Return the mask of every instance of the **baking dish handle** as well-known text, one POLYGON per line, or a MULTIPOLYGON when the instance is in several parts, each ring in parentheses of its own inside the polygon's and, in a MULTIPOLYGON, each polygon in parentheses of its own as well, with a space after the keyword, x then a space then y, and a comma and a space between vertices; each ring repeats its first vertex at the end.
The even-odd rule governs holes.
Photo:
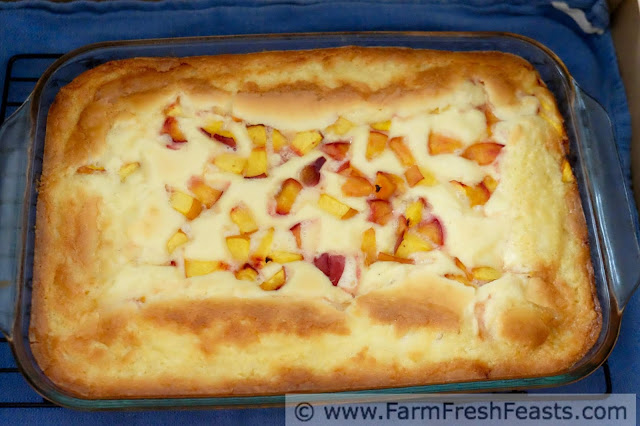
POLYGON ((12 327, 15 319, 17 292, 17 279, 20 266, 19 263, 21 246, 19 242, 22 237, 24 222, 24 191, 26 183, 28 156, 28 140, 31 131, 30 108, 30 98, 0 127, 0 329, 10 340, 12 327))
POLYGON ((633 212, 627 207, 636 205, 625 183, 625 177, 622 171, 610 120, 606 112, 600 104, 583 91, 576 85, 577 98, 576 105, 585 143, 584 147, 587 151, 583 157, 588 164, 583 164, 590 172, 587 176, 588 184, 593 190, 592 199, 596 206, 596 223, 601 236, 608 244, 603 244, 606 264, 612 279, 613 294, 621 311, 622 311, 640 282, 640 248, 637 237, 633 212))

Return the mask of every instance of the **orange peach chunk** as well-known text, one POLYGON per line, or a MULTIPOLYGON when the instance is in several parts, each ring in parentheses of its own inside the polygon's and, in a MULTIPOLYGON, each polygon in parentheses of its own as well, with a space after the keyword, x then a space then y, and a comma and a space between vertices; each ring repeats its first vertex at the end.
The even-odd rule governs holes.
POLYGON ((354 124, 348 120, 340 116, 335 123, 326 128, 326 131, 339 135, 343 135, 345 134, 354 127, 354 124))
POLYGON ((266 147, 267 136, 266 129, 264 125, 254 125, 252 126, 248 126, 247 129, 248 135, 252 142, 254 147, 266 147))
POLYGON ((307 131, 299 132, 295 135, 293 140, 291 146, 294 152, 300 156, 302 156, 306 154, 315 148, 321 142, 323 137, 319 131, 312 130, 314 131, 307 131))
POLYGON ((274 262, 282 264, 297 261, 304 259, 302 255, 298 253, 284 251, 280 250, 276 250, 271 252, 268 257, 272 259, 274 262))
POLYGON ((393 215, 393 210, 390 201, 376 199, 376 200, 367 200, 370 210, 368 221, 384 226, 392 219, 393 215))
POLYGON ((351 144, 347 142, 334 142, 320 145, 320 150, 328 155, 335 160, 340 161, 344 160, 350 148, 351 144))
POLYGON ((326 194, 321 194, 318 201, 318 206, 323 210, 331 214, 339 219, 347 219, 354 216, 358 211, 343 203, 339 201, 333 197, 326 194))
POLYGON ((272 141, 272 145, 274 152, 280 152, 284 147, 288 145, 288 141, 286 137, 279 131, 277 129, 273 129, 271 137, 272 141))
POLYGON ((394 153, 400 162, 405 166, 411 166, 415 164, 415 160, 411 152, 405 143, 403 137, 395 137, 390 139, 388 143, 390 148, 394 153))
POLYGON ((407 259, 388 254, 389 253, 379 252, 377 258, 380 261, 390 261, 405 264, 414 264, 414 261, 411 259, 407 259))
POLYGON ((192 220, 196 218, 200 214, 202 210, 202 204, 198 200, 191 196, 183 192, 179 191, 172 191, 170 195, 170 203, 173 208, 177 211, 184 215, 187 219, 192 220))
POLYGON ((250 178, 267 177, 267 172, 268 164, 266 151, 264 147, 254 148, 251 152, 247 160, 243 173, 246 178, 250 178))
POLYGON ((283 286, 286 282, 286 273, 284 268, 282 268, 272 276, 266 280, 261 284, 260 283, 260 288, 266 291, 273 291, 277 290, 283 286))
POLYGON ((366 156, 367 160, 371 160, 377 157, 382 154, 385 149, 387 143, 388 137, 386 134, 375 131, 370 131, 366 151, 366 156))
POLYGON ((258 272, 249 264, 245 264, 238 270, 234 274, 235 278, 239 280, 252 281, 256 281, 258 276, 258 272))
POLYGON ((245 262, 248 260, 250 248, 250 237, 246 235, 236 235, 232 236, 226 237, 226 245, 234 260, 245 262))
POLYGON ((204 183, 202 180, 193 178, 189 184, 189 189, 203 205, 207 208, 211 208, 219 199, 223 193, 223 191, 211 187, 204 183))
POLYGON ((121 182, 124 182, 127 178, 128 177, 137 170, 138 170, 140 166, 140 162, 131 162, 125 164, 121 166, 119 170, 119 174, 121 182))
POLYGON ((375 229, 373 228, 368 228, 363 234, 361 246, 361 250, 365 256, 365 265, 368 266, 376 261, 376 257, 377 251, 375 229))
POLYGON ((287 178, 282 184, 280 190, 275 196, 276 204, 276 213, 280 215, 288 215, 298 195, 302 189, 302 184, 296 180, 292 178, 287 178))
POLYGON ((393 178, 389 174, 382 172, 377 172, 376 176, 375 185, 375 194, 377 198, 383 200, 387 200, 393 195, 397 188, 397 186, 393 178))
POLYGON ((273 241, 274 233, 274 228, 269 228, 264 235, 257 248, 251 256, 252 261, 256 262, 259 264, 265 261, 268 255, 271 251, 273 241))
POLYGON ((174 252, 176 248, 188 242, 189 241, 188 236, 181 230, 179 230, 169 238, 166 245, 168 253, 170 254, 174 252))
POLYGON ((204 260, 188 259, 184 259, 185 271, 185 275, 187 278, 197 276, 207 275, 216 271, 225 270, 229 270, 229 265, 223 262, 219 261, 204 260))
POLYGON ((214 158, 213 162, 219 169, 236 174, 242 174, 246 164, 247 160, 237 155, 228 153, 223 153, 214 158))
POLYGON ((372 184, 365 178, 361 177, 348 177, 344 183, 341 188, 342 192, 345 196, 358 197, 367 196, 374 192, 374 188, 372 184))
POLYGON ((403 236, 402 240, 395 252, 395 256, 403 258, 409 258, 410 255, 417 252, 426 252, 432 250, 432 245, 428 242, 424 240, 417 235, 412 232, 405 232, 403 236))
POLYGON ((462 142, 454 138, 449 137, 444 135, 432 132, 429 136, 428 141, 428 148, 430 155, 437 155, 451 153, 455 152, 457 150, 462 148, 463 146, 462 142))
POLYGON ((302 225, 301 223, 296 223, 298 224, 293 225, 290 229, 296 241, 296 244, 299 249, 303 248, 302 247, 301 231, 302 225))
POLYGON ((475 162, 480 165, 488 165, 492 163, 500 153, 504 145, 492 142, 483 142, 479 143, 476 143, 467 147, 461 155, 462 157, 475 162))
POLYGON ((252 233, 258 230, 258 227, 256 223, 253 215, 251 211, 245 204, 242 203, 231 209, 230 213, 230 217, 233 222, 237 225, 241 233, 247 234, 252 233))

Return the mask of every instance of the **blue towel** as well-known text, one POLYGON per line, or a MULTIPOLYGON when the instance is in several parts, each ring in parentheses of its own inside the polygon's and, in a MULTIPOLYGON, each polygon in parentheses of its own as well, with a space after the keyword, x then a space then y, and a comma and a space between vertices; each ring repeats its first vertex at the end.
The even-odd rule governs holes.
MULTIPOLYGON (((521 0, 506 2, 499 0, 426 0, 422 1, 322 0, 225 0, 169 1, 147 2, 125 0, 121 1, 53 3, 42 1, 0 3, 0 70, 4 70, 10 56, 20 53, 65 52, 89 43, 108 40, 234 34, 291 32, 382 30, 420 30, 505 31, 517 33, 536 39, 551 48, 565 63, 581 87, 605 107, 613 123, 623 169, 629 177, 631 127, 627 103, 608 26, 609 18, 605 0, 566 0, 567 6, 584 12, 584 19, 579 23, 559 8, 544 0, 521 0)), ((238 424, 243 423, 260 424, 284 423, 284 412, 280 409, 222 410, 207 412, 118 413, 74 413, 61 409, 41 409, 37 410, 0 410, 0 423, 46 423, 82 424, 89 423, 168 424, 181 421, 238 424)), ((638 386, 631 369, 639 366, 632 354, 640 345, 637 338, 631 338, 632 329, 628 329, 626 341, 621 340, 616 350, 622 357, 616 364, 630 372, 620 379, 617 391, 635 392, 638 386)), ((599 372, 576 385, 564 388, 565 392, 604 391, 591 387, 603 382, 599 372)), ((628 307, 638 317, 638 296, 628 307)), ((3 84, 4 75, 0 75, 0 88, 3 84)))

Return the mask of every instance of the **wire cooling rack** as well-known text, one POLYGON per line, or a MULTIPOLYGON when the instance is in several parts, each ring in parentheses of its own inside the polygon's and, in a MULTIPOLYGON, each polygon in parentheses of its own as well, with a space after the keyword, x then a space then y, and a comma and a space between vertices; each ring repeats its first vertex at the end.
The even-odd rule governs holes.
MULTIPOLYGON (((39 78, 49 66, 62 55, 54 53, 30 53, 14 55, 8 61, 0 106, 0 125, 27 99, 39 78)), ((57 406, 39 396, 27 383, 17 367, 8 342, 6 338, 0 336, 0 409, 5 408, 53 408, 57 406)), ((596 392, 612 393, 612 386, 611 375, 608 363, 605 362, 602 368, 594 374, 592 379, 597 389, 592 390, 596 392)), ((7 279, 3 275, 11 276, 10 272, 14 267, 15 253, 0 253, 0 281, 7 279)), ((15 208, 19 207, 21 200, 15 200, 15 208)), ((3 150, 8 148, 0 146, 0 155, 3 155, 3 150)), ((0 170, 0 176, 2 176, 5 171, 0 170)), ((1 206, 5 208, 12 208, 12 206, 1 206)), ((0 234, 6 231, 0 229, 0 234)))

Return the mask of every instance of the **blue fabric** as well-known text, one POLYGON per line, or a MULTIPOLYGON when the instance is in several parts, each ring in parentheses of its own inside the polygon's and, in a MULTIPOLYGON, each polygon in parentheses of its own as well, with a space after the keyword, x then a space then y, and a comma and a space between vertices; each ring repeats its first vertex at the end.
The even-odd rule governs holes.
MULTIPOLYGON (((41 1, 0 3, 0 70, 4 70, 10 57, 17 53, 65 52, 89 43, 108 40, 251 33, 376 30, 442 30, 505 31, 523 34, 545 44, 559 55, 583 89, 597 99, 607 110, 613 123, 623 168, 629 175, 631 127, 628 109, 610 33, 606 30, 603 35, 586 35, 569 16, 551 6, 550 1, 526 0, 506 2, 495 0, 448 1, 444 0, 408 1, 334 0, 322 1, 212 0, 143 2, 128 1, 52 3, 41 1)), ((282 409, 226 410, 189 412, 135 413, 76 413, 63 409, 17 410, 0 410, 0 423, 88 423, 168 424, 182 421, 238 424, 243 423, 284 423, 284 415, 282 409)), ((637 294, 629 304, 620 339, 610 359, 615 392, 635 392, 640 386, 640 358, 634 355, 640 348, 640 340, 632 327, 640 315, 640 302, 637 294)), ((606 29, 609 21, 606 2, 602 0, 567 0, 570 7, 582 9, 593 26, 606 29)), ((602 392, 602 376, 600 371, 583 381, 560 389, 564 392, 602 392)), ((0 381, 0 389, 9 385, 0 381)), ((0 88, 5 76, 0 75, 0 88)))

